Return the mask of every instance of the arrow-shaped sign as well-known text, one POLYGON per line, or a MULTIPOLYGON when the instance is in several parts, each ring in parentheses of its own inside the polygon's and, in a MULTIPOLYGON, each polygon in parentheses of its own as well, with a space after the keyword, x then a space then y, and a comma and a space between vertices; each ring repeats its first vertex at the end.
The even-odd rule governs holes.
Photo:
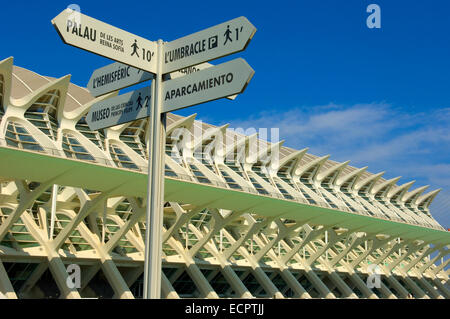
POLYGON ((254 74, 254 70, 248 65, 244 59, 239 58, 234 60, 212 67, 178 78, 169 81, 163 82, 163 101, 162 112, 168 112, 198 104, 225 97, 243 92, 254 74))
POLYGON ((125 123, 150 116, 150 87, 146 87, 135 91, 120 95, 116 97, 108 99, 95 103, 91 108, 86 117, 86 121, 89 127, 92 131, 101 129, 125 123))
POLYGON ((115 91, 149 80, 153 79, 153 74, 130 66, 119 62, 116 62, 98 69, 93 72, 89 81, 87 87, 91 94, 96 97, 115 91))
POLYGON ((244 50, 255 33, 257 29, 244 17, 240 17, 229 21, 170 42, 164 44, 163 48, 164 52, 162 59, 162 64, 163 73, 168 73, 215 59, 237 52, 244 50))
MULTIPOLYGON (((179 78, 199 71, 207 68, 214 67, 214 65, 210 63, 206 62, 205 62, 198 65, 192 66, 167 74, 166 75, 165 79, 167 80, 179 78)), ((229 96, 225 97, 230 100, 235 100, 237 96, 237 94, 229 96)))
POLYGON ((155 53, 157 49, 157 44, 153 42, 140 37, 70 9, 66 9, 51 21, 62 39, 65 43, 97 54, 138 68, 152 73, 156 73, 156 62, 155 53))

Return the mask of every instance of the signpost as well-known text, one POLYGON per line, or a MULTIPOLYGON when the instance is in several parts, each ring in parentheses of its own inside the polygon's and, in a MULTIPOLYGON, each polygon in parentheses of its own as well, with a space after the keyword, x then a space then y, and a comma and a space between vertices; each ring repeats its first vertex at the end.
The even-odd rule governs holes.
POLYGON ((150 100, 151 98, 149 86, 135 91, 124 94, 95 103, 90 109, 86 117, 86 121, 89 127, 93 131, 125 123, 150 116, 150 100))
POLYGON ((225 97, 234 99, 235 94, 242 93, 254 74, 253 69, 241 58, 215 66, 205 62, 244 50, 257 30, 245 17, 240 17, 165 44, 162 40, 155 42, 144 39, 70 9, 66 9, 51 21, 65 43, 109 58, 122 63, 114 63, 97 70, 92 74, 88 87, 92 95, 98 96, 151 79, 151 89, 144 88, 96 103, 89 112, 86 119, 91 131, 124 123, 149 116, 150 130, 148 143, 149 151, 148 182, 144 274, 144 299, 160 299, 161 283, 162 234, 164 190, 164 152, 166 135, 165 128, 166 113, 175 110, 225 97))
POLYGON ((164 44, 163 73, 167 73, 205 62, 244 50, 256 32, 256 28, 244 17, 239 17, 215 26, 164 44))
POLYGON ((157 47, 156 43, 145 39, 110 25, 70 9, 66 9, 51 21, 64 43, 92 52, 97 54, 141 69, 152 73, 156 73, 156 62, 154 57, 157 47))
POLYGON ((91 94, 96 97, 118 90, 149 80, 153 79, 153 74, 119 62, 116 62, 98 69, 93 72, 89 81, 87 87, 91 94))

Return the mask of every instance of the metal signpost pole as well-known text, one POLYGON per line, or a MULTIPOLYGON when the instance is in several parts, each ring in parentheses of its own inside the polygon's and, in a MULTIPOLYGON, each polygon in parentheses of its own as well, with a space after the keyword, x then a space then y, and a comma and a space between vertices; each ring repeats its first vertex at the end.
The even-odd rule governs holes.
POLYGON ((162 200, 164 195, 164 151, 165 131, 165 120, 161 117, 162 101, 162 50, 163 40, 158 40, 158 47, 156 56, 157 62, 157 71, 151 86, 152 90, 151 94, 152 98, 150 118, 149 117, 150 128, 150 132, 148 140, 149 150, 148 184, 146 222, 147 228, 145 242, 144 288, 144 299, 159 299, 161 290, 161 278, 162 236, 163 210, 162 200))

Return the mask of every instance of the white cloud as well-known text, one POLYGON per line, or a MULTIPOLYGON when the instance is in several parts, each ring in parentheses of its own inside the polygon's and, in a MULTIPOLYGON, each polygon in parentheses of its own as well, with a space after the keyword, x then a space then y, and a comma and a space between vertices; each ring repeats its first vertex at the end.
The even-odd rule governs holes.
POLYGON ((350 164, 358 167, 369 166, 369 171, 386 171, 386 177, 404 176, 399 183, 417 180, 416 187, 430 183, 430 190, 441 188, 445 189, 437 197, 432 207, 432 213, 445 225, 450 225, 450 172, 450 107, 423 113, 414 113, 393 107, 386 103, 371 103, 346 106, 333 104, 318 106, 297 108, 281 112, 263 112, 245 120, 231 121, 230 127, 255 128, 265 128, 278 127, 280 131, 280 138, 286 140, 285 145, 298 149, 309 147, 312 154, 319 155, 331 154, 331 159, 339 161, 351 160, 350 164))

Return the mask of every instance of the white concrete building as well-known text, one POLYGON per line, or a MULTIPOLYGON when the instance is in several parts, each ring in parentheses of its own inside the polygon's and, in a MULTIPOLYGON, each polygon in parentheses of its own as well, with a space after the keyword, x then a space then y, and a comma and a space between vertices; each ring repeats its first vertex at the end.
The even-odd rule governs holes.
MULTIPOLYGON (((169 298, 270 297, 275 298, 449 298, 448 261, 440 262, 449 252, 450 234, 431 215, 428 207, 440 190, 425 193, 427 186, 411 189, 414 181, 398 185, 400 177, 388 180, 367 170, 307 153, 307 149, 296 150, 260 140, 255 136, 240 135, 228 129, 195 121, 195 114, 186 118, 169 113, 167 121, 162 296, 169 298), (367 284, 379 275, 379 288, 367 284)), ((57 79, 40 75, 13 65, 13 58, 0 61, 0 293, 8 298, 142 298, 142 286, 147 178, 147 120, 141 120, 98 131, 90 131, 84 117, 93 103, 117 94, 117 92, 95 99, 83 88, 70 83, 70 75, 57 79), (81 286, 72 288, 67 283, 69 275, 66 269, 71 263, 81 267, 81 286)))

